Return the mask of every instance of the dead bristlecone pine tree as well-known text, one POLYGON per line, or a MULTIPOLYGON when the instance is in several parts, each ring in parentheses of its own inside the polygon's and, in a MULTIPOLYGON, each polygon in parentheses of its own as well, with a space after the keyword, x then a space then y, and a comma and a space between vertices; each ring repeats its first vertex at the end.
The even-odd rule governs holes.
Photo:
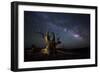
POLYGON ((61 43, 59 39, 60 38, 56 38, 55 35, 55 33, 53 32, 49 33, 51 32, 46 32, 45 37, 44 35, 44 39, 46 47, 41 50, 43 54, 48 56, 49 55, 55 56, 56 54, 56 46, 61 43), (55 40, 57 39, 57 41, 55 40), (51 35, 50 36, 50 34, 51 34, 51 35))

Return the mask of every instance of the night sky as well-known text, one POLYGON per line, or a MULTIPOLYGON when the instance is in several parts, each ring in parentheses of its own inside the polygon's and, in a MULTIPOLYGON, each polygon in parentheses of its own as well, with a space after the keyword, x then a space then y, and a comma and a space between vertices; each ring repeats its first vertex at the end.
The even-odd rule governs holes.
POLYGON ((40 33, 43 33, 48 32, 46 31, 53 32, 56 34, 56 37, 59 37, 61 41, 61 44, 56 47, 61 47, 66 49, 79 48, 89 47, 90 45, 90 15, 88 14, 82 14, 66 13, 61 13, 45 12, 38 12, 24 11, 24 47, 27 48, 31 48, 32 44, 33 44, 38 47, 41 48, 45 47, 44 41, 42 37, 40 33), (37 32, 41 32, 39 33, 37 32))

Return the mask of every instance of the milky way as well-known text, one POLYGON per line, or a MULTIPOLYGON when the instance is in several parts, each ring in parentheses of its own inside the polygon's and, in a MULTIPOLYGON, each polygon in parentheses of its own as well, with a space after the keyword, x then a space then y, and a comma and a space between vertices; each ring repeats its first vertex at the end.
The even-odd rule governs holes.
POLYGON ((56 37, 59 37, 62 43, 60 46, 61 47, 63 47, 67 49, 68 48, 80 48, 89 47, 90 45, 90 15, 88 14, 80 14, 64 13, 60 13, 44 12, 37 12, 25 11, 24 14, 24 24, 25 22, 24 27, 24 44, 25 46, 23 47, 29 48, 33 44, 37 45, 39 47, 45 47, 44 42, 43 44, 43 40, 40 34, 36 33, 39 32, 44 33, 48 31, 50 32, 54 32, 56 35, 56 37))

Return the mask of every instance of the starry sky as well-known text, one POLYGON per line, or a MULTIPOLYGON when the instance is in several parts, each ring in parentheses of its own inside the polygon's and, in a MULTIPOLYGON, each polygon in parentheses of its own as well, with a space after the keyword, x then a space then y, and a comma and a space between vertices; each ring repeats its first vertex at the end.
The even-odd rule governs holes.
POLYGON ((57 47, 61 48, 70 49, 75 48, 79 48, 90 47, 90 15, 88 14, 81 14, 77 13, 79 14, 71 13, 63 13, 47 12, 40 12, 28 11, 24 11, 24 47, 26 48, 30 48, 32 45, 33 44, 38 47, 41 48, 45 47, 44 41, 42 36, 41 33, 46 33, 47 31, 52 32, 54 32, 56 36, 56 37, 60 38, 61 44, 60 43, 57 47))

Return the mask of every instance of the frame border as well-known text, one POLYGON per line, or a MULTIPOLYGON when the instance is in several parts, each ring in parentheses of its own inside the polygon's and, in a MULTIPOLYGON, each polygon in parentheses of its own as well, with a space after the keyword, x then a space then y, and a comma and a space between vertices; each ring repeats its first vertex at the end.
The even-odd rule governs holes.
POLYGON ((20 71, 26 71, 39 70, 43 70, 58 69, 73 68, 89 67, 96 67, 97 65, 97 45, 98 47, 97 43, 98 45, 97 40, 97 11, 98 13, 97 9, 98 10, 97 6, 90 6, 76 5, 58 4, 44 3, 29 2, 25 2, 13 1, 15 2, 11 2, 11 71, 17 72, 20 71), (80 8, 91 9, 95 9, 95 64, 81 65, 67 66, 56 66, 58 67, 55 66, 51 67, 47 67, 33 68, 25 68, 19 69, 18 66, 18 5, 30 5, 43 6, 58 7, 63 7, 76 8, 80 8))

